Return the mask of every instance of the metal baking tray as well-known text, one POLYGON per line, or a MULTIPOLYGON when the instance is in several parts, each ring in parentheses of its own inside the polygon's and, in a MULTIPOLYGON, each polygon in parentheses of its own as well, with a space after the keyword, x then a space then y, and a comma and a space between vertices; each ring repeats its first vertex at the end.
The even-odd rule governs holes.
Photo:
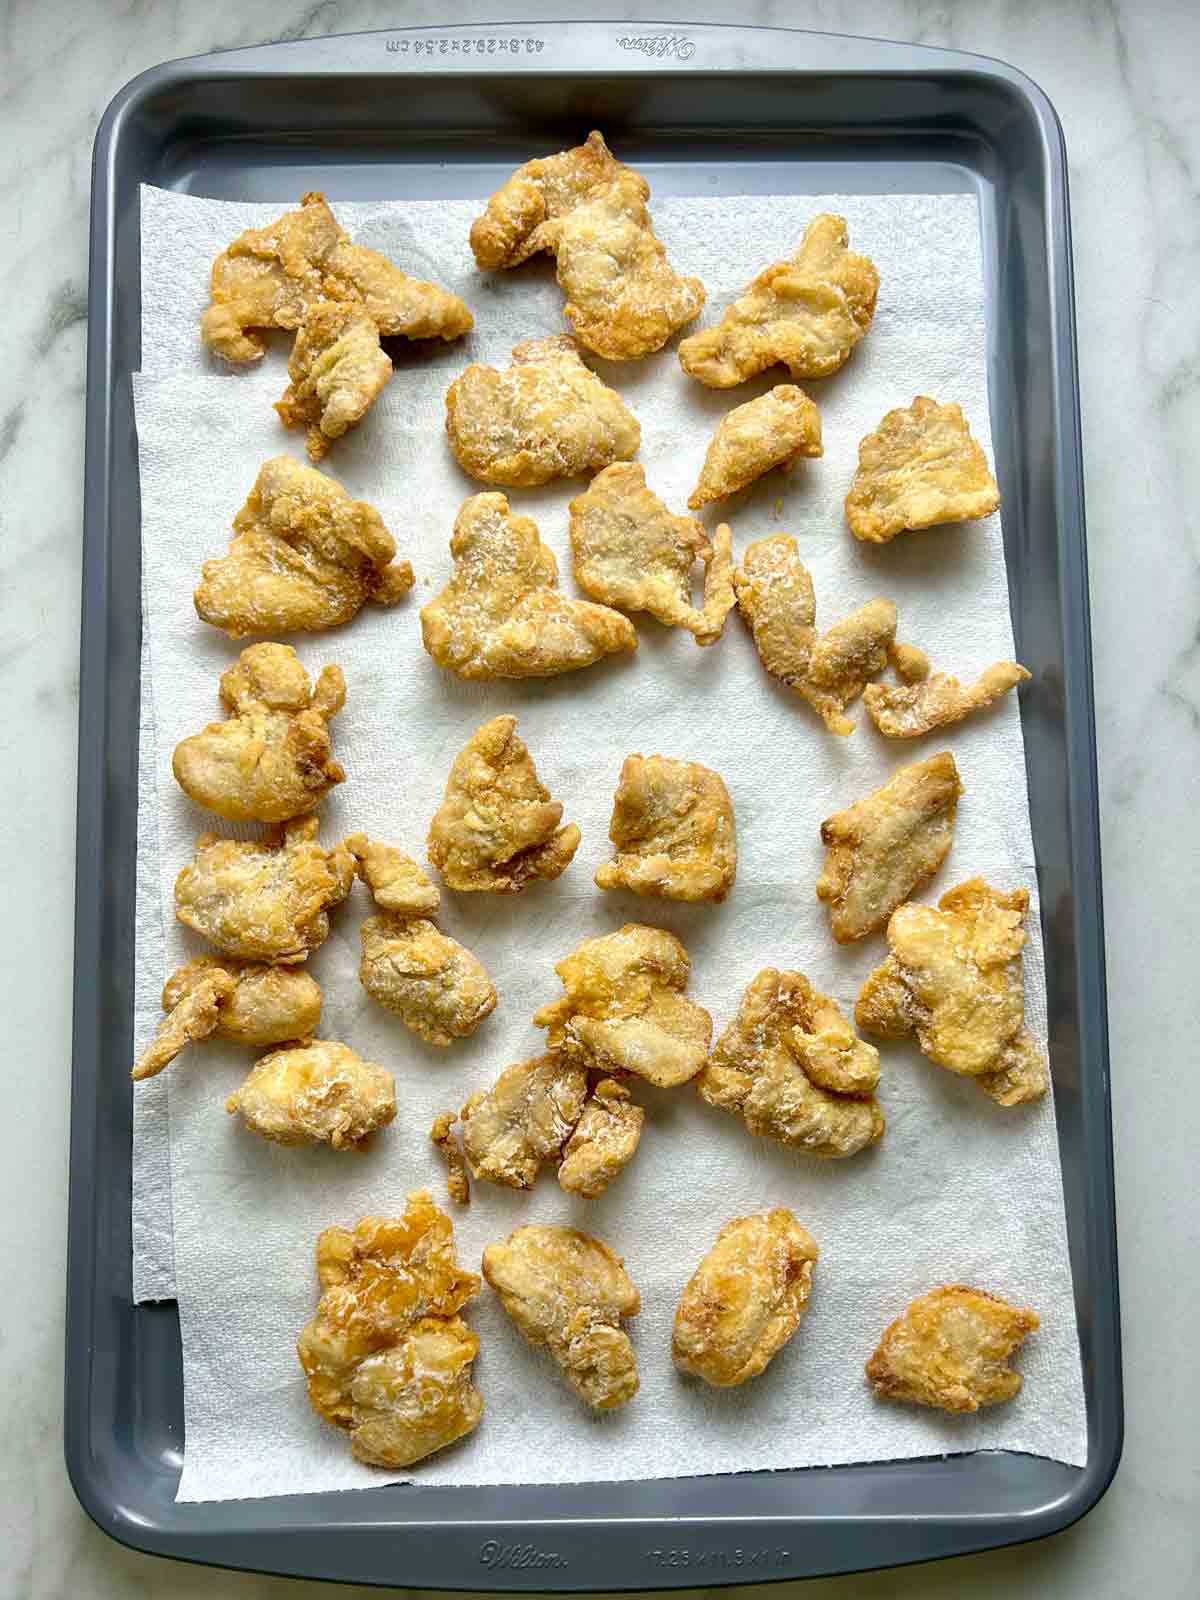
POLYGON ((1069 226, 1063 134, 1047 97, 1016 69, 977 56, 868 40, 762 28, 620 23, 494 25, 339 36, 177 61, 142 74, 113 99, 96 135, 91 226, 65 1441, 70 1478, 85 1509, 111 1536, 145 1551, 234 1567, 421 1588, 529 1591, 648 1589, 781 1579, 919 1561, 1035 1538, 1065 1527, 1099 1500, 1120 1459, 1122 1410, 1094 732, 1069 226), (1008 1452, 664 1481, 470 1489, 414 1485, 220 1504, 175 1504, 184 1438, 179 1326, 175 1305, 133 1306, 130 1293, 131 1038, 139 648, 139 486, 129 375, 140 365, 139 182, 220 198, 292 202, 316 186, 337 200, 487 195, 520 160, 573 143, 595 125, 651 179, 656 194, 975 192, 982 207, 990 394, 1016 646, 1035 678, 1021 702, 1046 951, 1052 1065, 1090 1438, 1084 1469, 1008 1452))

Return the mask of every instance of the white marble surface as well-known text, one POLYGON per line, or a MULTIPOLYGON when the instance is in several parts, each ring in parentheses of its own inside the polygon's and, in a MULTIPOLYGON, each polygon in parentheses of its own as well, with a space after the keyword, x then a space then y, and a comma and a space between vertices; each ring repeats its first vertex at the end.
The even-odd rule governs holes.
MULTIPOLYGON (((1041 1545, 902 1572, 820 1582, 795 1590, 796 1600, 849 1596, 975 1597, 1020 1593, 1105 1600, 1137 1594, 1164 1600, 1200 1593, 1194 1332, 1198 1319, 1195 1050, 1194 907, 1200 892, 1193 823, 1200 769, 1200 307, 1200 131, 1193 80, 1200 53, 1200 11, 1192 0, 751 0, 740 19, 956 46, 1013 60, 1043 85, 1061 113, 1071 161, 1098 712, 1124 1319, 1127 1425, 1125 1459, 1111 1492, 1084 1523, 1041 1545)), ((0 1319, 0 1600, 99 1600, 136 1595, 278 1597, 322 1592, 275 1579, 182 1567, 120 1549, 93 1528, 73 1501, 61 1459, 61 1370, 70 998, 84 332, 90 148, 95 125, 112 93, 139 70, 170 57, 282 38, 411 23, 575 16, 730 18, 735 8, 707 0, 657 0, 647 7, 566 0, 406 5, 390 0, 208 0, 202 5, 10 0, 0 16, 0 79, 4 96, 0 452, 0 641, 8 713, 0 722, 6 778, 4 976, 10 1094, 0 1128, 0 1261, 6 1292, 0 1319)))

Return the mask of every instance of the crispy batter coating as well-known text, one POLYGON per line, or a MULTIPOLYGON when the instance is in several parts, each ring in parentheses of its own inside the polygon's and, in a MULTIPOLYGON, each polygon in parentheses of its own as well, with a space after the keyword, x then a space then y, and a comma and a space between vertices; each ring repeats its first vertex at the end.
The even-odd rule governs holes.
POLYGON ((266 1139, 287 1146, 328 1143, 335 1149, 362 1148, 373 1132, 393 1121, 396 1110, 393 1075, 377 1063, 365 1061, 345 1045, 334 1041, 310 1041, 271 1052, 256 1063, 242 1085, 226 1101, 227 1113, 240 1113, 249 1129, 266 1139))
POLYGON ((786 1207, 735 1219, 725 1224, 684 1290, 674 1320, 672 1347, 673 1362, 682 1370, 716 1387, 734 1387, 760 1374, 794 1334, 807 1307, 818 1250, 815 1240, 786 1207))
POLYGON ((624 888, 643 895, 691 902, 724 900, 736 877, 737 853, 734 814, 727 788, 719 775, 703 765, 655 755, 647 758, 634 753, 623 762, 608 833, 616 851, 615 858, 596 869, 595 882, 602 889, 624 888))
POLYGON ((649 194, 648 183, 612 156, 601 133, 593 130, 584 144, 547 157, 534 159, 520 166, 488 202, 485 212, 472 223, 469 242, 479 268, 502 269, 515 267, 541 251, 556 252, 563 219, 596 190, 621 174, 628 174, 644 200, 649 194))
POLYGON ((645 201, 646 181, 628 169, 594 190, 561 219, 557 248, 557 278, 567 298, 563 313, 583 346, 609 360, 631 360, 659 350, 676 331, 697 316, 705 303, 705 290, 698 277, 681 278, 669 264, 664 246, 654 233, 645 201))
POLYGON ((156 1075, 172 1062, 186 1045, 211 1036, 260 1047, 310 1038, 319 1024, 322 1002, 320 986, 304 971, 203 955, 185 964, 168 977, 162 996, 162 1008, 167 1013, 153 1041, 132 1069, 134 1081, 156 1075))
POLYGON ((359 971, 360 980, 369 995, 427 1042, 444 1048, 455 1039, 469 1036, 496 1007, 497 993, 483 964, 468 949, 441 932, 427 919, 384 912, 366 919, 361 928, 362 956, 359 971))
POLYGON ((482 1257, 483 1275, 500 1296, 504 1308, 530 1345, 548 1347, 570 1388, 589 1406, 598 1410, 611 1410, 631 1400, 639 1385, 634 1351, 619 1321, 638 1314, 641 1300, 619 1257, 598 1238, 569 1227, 527 1226, 516 1229, 506 1240, 487 1246, 482 1257))
POLYGON ((554 967, 566 991, 562 999, 542 1007, 533 1017, 534 1025, 548 1029, 547 1045, 602 1073, 634 1073, 661 1087, 677 1086, 693 1078, 705 1063, 713 1027, 709 1013, 684 996, 691 965, 682 943, 667 931, 630 922, 615 933, 586 941, 554 967))
POLYGON ((1001 698, 1019 683, 1030 678, 1030 672, 1015 662, 999 661, 984 670, 973 685, 965 688, 954 676, 938 673, 904 685, 871 684, 864 692, 864 703, 877 729, 888 738, 914 738, 937 728, 955 723, 1001 698))
POLYGON ((570 533, 576 582, 594 599, 626 611, 647 611, 665 625, 687 628, 700 646, 712 644, 722 635, 726 616, 734 603, 731 534, 728 525, 719 526, 711 541, 698 520, 672 514, 661 500, 646 487, 644 468, 638 463, 616 463, 595 476, 585 493, 570 502, 570 533), (698 559, 705 569, 703 610, 691 605, 692 568, 698 559))
POLYGON ((895 643, 891 653, 891 663, 897 675, 904 684, 916 684, 927 678, 931 670, 928 656, 922 649, 909 643, 895 643))
MULTIPOLYGON (((780 534, 750 544, 733 579, 739 607, 752 632, 758 652, 766 670, 807 701, 818 712, 830 732, 845 736, 856 726, 843 715, 846 708, 899 651, 911 652, 911 647, 895 646, 896 606, 888 599, 870 601, 818 637, 816 629, 816 602, 810 573, 800 560, 796 539, 780 534)), ((907 652, 901 659, 909 666, 915 657, 907 652)))
POLYGON ((884 786, 821 823, 821 838, 826 847, 825 863, 816 885, 817 898, 829 904, 831 930, 838 943, 859 940, 885 926, 893 911, 929 880, 941 866, 952 844, 957 803, 962 787, 952 754, 941 752, 918 763, 900 768, 884 786))
POLYGON ((709 446, 697 484, 688 500, 689 509, 698 509, 711 502, 729 496, 777 466, 789 470, 802 457, 814 458, 822 455, 821 420, 816 404, 799 388, 793 385, 778 385, 762 396, 734 408, 722 419, 709 446))
POLYGON ((313 307, 298 329, 288 365, 289 384, 275 408, 285 426, 306 428, 306 451, 313 463, 322 460, 333 442, 360 421, 392 376, 392 363, 382 349, 377 326, 362 305, 354 301, 335 301, 313 307))
POLYGON ((193 800, 231 821, 281 822, 316 808, 331 787, 345 780, 345 770, 332 758, 328 723, 345 702, 345 682, 340 666, 325 666, 312 689, 306 672, 291 646, 263 642, 246 648, 220 679, 220 698, 231 715, 178 743, 171 763, 178 783, 193 800))
POLYGON ((630 621, 615 610, 562 595, 557 588, 557 565, 552 551, 540 541, 534 520, 511 512, 504 494, 482 492, 467 499, 458 513, 450 546, 456 569, 447 586, 421 612, 422 642, 436 663, 467 679, 546 677, 588 666, 609 654, 637 648, 637 634, 630 621))
POLYGON ((322 1293, 316 1314, 300 1334, 297 1349, 312 1406, 323 1420, 348 1430, 356 1459, 394 1469, 411 1465, 474 1430, 483 1414, 483 1400, 471 1381, 471 1367, 480 1343, 457 1312, 480 1291, 479 1277, 458 1268, 451 1220, 423 1189, 410 1194, 402 1218, 363 1217, 352 1231, 338 1226, 324 1230, 317 1240, 316 1261, 322 1293))
POLYGON ((329 935, 328 911, 346 898, 354 879, 354 858, 341 844, 326 852, 316 841, 317 819, 311 816, 293 820, 271 831, 264 841, 241 841, 204 834, 198 838, 193 861, 179 872, 175 885, 176 915, 180 921, 206 937, 226 955, 274 964, 303 962, 329 935))
POLYGON ((644 1109, 632 1101, 629 1091, 621 1082, 604 1077, 592 1087, 580 1118, 563 1148, 557 1181, 564 1190, 588 1198, 599 1197, 636 1154, 645 1117, 644 1109))
POLYGON ((345 847, 355 858, 357 875, 366 883, 379 909, 405 917, 433 916, 440 907, 440 892, 414 860, 395 846, 370 840, 366 834, 359 832, 346 838, 345 847))
POLYGON ((450 1199, 457 1204, 467 1207, 470 1203, 470 1184, 467 1165, 462 1151, 453 1133, 453 1128, 457 1118, 453 1109, 437 1114, 431 1127, 430 1136, 431 1140, 441 1153, 447 1165, 447 1189, 450 1199))
POLYGON ((749 1131, 822 1158, 837 1159, 852 1156, 881 1138, 886 1128, 883 1113, 872 1093, 878 1082, 879 1060, 875 1047, 856 1037, 833 1000, 813 990, 802 973, 768 968, 760 972, 744 991, 737 1015, 722 1034, 696 1083, 705 1102, 742 1117, 749 1131))
POLYGON ((855 538, 869 542, 886 543, 902 531, 987 516, 998 508, 1001 496, 982 449, 974 438, 958 404, 940 405, 928 397, 916 396, 910 408, 889 411, 874 432, 865 437, 859 445, 859 466, 845 502, 847 519, 855 538))
POLYGON ((462 1107, 463 1150, 475 1177, 517 1189, 532 1189, 541 1165, 556 1160, 583 1113, 587 1087, 585 1069, 554 1050, 505 1068, 490 1088, 473 1094, 462 1107))
POLYGON ((1027 890, 997 891, 977 877, 946 891, 936 908, 907 903, 897 908, 888 924, 889 957, 865 981, 854 1012, 861 1028, 883 1038, 901 1038, 915 1032, 920 1049, 931 1061, 956 1073, 970 1076, 998 1103, 1009 1106, 1041 1098, 1050 1083, 1045 1056, 1025 1027, 1022 952, 1027 937, 1023 924, 1029 901, 1027 890))
POLYGON ((484 483, 506 487, 533 487, 555 479, 589 474, 636 454, 640 444, 640 426, 619 395, 584 365, 571 338, 559 336, 523 342, 512 350, 512 364, 505 370, 473 364, 451 383, 446 394, 446 430, 452 452, 463 469, 484 483))
POLYGON ((1009 1358, 1040 1325, 1039 1316, 1029 1308, 1018 1309, 992 1293, 959 1285, 946 1285, 918 1297, 884 1333, 865 1370, 875 1394, 880 1398, 916 1403, 953 1412, 970 1412, 1013 1399, 1022 1386, 1022 1377, 1008 1366, 1009 1358))
POLYGON ((540 781, 528 749, 516 733, 516 717, 500 715, 480 727, 453 761, 442 803, 431 822, 427 846, 429 858, 454 890, 516 893, 539 880, 557 878, 571 862, 582 836, 576 824, 560 826, 563 808, 540 781))
POLYGON ((879 283, 878 272, 869 258, 849 251, 846 219, 832 214, 820 214, 809 225, 795 254, 764 269, 725 313, 718 325, 686 338, 679 346, 679 359, 685 371, 710 387, 728 389, 780 362, 797 379, 824 377, 838 370, 871 326, 879 283))
POLYGON ((473 327, 471 312, 459 298, 434 285, 408 276, 379 253, 350 242, 320 192, 304 194, 299 210, 286 213, 264 228, 246 230, 215 259, 211 275, 211 302, 201 319, 201 335, 208 348, 231 362, 255 361, 262 356, 266 343, 259 329, 295 329, 327 300, 360 302, 383 335, 455 340, 473 327))
POLYGON ((233 521, 234 536, 226 556, 205 562, 194 600, 198 616, 234 637, 327 629, 352 619, 366 601, 390 607, 414 585, 413 571, 408 561, 395 561, 395 543, 377 511, 364 501, 354 501, 336 481, 286 455, 270 459, 261 468, 246 502, 233 521))

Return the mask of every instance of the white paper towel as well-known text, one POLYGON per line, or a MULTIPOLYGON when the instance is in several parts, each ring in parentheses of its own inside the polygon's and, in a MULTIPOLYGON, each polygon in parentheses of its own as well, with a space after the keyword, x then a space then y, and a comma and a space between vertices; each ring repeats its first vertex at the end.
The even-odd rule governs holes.
MULTIPOLYGON (((812 889, 822 861, 819 820, 882 783, 896 766, 949 745, 965 781, 953 851, 928 897, 975 873, 1036 891, 1016 701, 931 740, 885 743, 868 724, 839 741, 766 676, 736 615, 712 650, 640 618, 638 656, 540 683, 460 684, 421 650, 417 609, 447 578, 452 517, 474 485, 453 463, 442 434, 445 383, 472 358, 502 363, 518 338, 560 330, 561 300, 549 266, 480 277, 465 245, 472 204, 336 207, 354 236, 465 295, 478 317, 463 345, 411 353, 360 429, 336 445, 325 466, 353 493, 375 502, 419 576, 414 596, 390 613, 368 609, 342 631, 293 640, 311 671, 338 660, 349 684, 334 746, 350 777, 324 805, 323 838, 360 828, 419 854, 452 757, 482 720, 512 710, 544 780, 584 832, 580 853, 563 878, 513 899, 445 894, 442 925, 484 959, 501 995, 497 1011, 472 1039, 436 1052, 369 1001, 357 982, 358 928, 370 905, 358 887, 309 967, 326 991, 323 1030, 396 1072, 399 1116, 366 1156, 270 1147, 223 1113, 222 1102, 249 1068, 250 1054, 208 1043, 169 1069, 170 1176, 186 1399, 185 1501, 364 1486, 389 1479, 352 1461, 344 1439, 308 1409, 293 1342, 317 1302, 311 1249, 322 1226, 402 1208, 406 1191, 427 1184, 444 1202, 444 1174, 427 1134, 431 1119, 542 1045, 530 1015, 561 991, 552 964, 584 938, 638 919, 677 931, 693 958, 692 994, 725 1026, 747 981, 764 965, 796 966, 848 1007, 885 943, 837 949, 812 889), (722 772, 734 800, 739 832, 739 882, 723 907, 674 906, 594 889, 619 764, 633 749, 704 761, 722 772)), ((401 1476, 442 1483, 587 1481, 831 1463, 1005 1446, 1083 1463, 1085 1427, 1052 1104, 1008 1112, 908 1048, 885 1047, 881 1091, 889 1131, 874 1151, 826 1165, 753 1137, 688 1091, 635 1090, 650 1110, 637 1158, 600 1201, 565 1196, 548 1171, 530 1196, 475 1184, 470 1212, 454 1212, 461 1259, 475 1269, 483 1246, 527 1219, 588 1227, 623 1253, 644 1305, 631 1330, 643 1379, 637 1400, 613 1417, 588 1416, 485 1292, 470 1314, 483 1342, 476 1373, 488 1410, 475 1436, 401 1476), (812 1306, 796 1338, 755 1383, 723 1395, 679 1379, 669 1360, 670 1323, 682 1287, 726 1218, 774 1204, 789 1204, 822 1246, 812 1306), (861 1367, 882 1329, 917 1292, 946 1281, 974 1282, 1037 1308, 1044 1322, 1021 1358, 1027 1385, 1014 1404, 969 1419, 881 1404, 868 1394, 861 1367)), ((733 523, 736 549, 770 531, 795 532, 815 581, 821 628, 878 593, 896 599, 901 632, 962 678, 1013 652, 999 520, 931 531, 873 550, 849 537, 840 508, 862 434, 917 391, 957 399, 990 452, 976 203, 969 197, 833 197, 663 201, 654 216, 675 262, 706 281, 712 318, 756 267, 789 251, 816 210, 840 210, 883 279, 875 327, 839 376, 810 387, 823 412, 826 454, 712 509, 733 523)), ((172 918, 172 882, 208 819, 181 794, 169 774, 173 744, 218 714, 217 678, 238 647, 197 620, 190 600, 201 560, 218 553, 262 459, 303 442, 282 430, 269 406, 284 386, 285 339, 245 374, 207 366, 194 335, 212 255, 240 229, 275 215, 280 207, 220 204, 143 190, 144 369, 136 384, 155 771, 144 774, 142 805, 157 810, 165 967, 196 948, 172 918)), ((671 350, 630 367, 600 367, 640 416, 648 483, 681 508, 718 417, 770 381, 718 395, 685 378, 671 350)), ((575 483, 510 496, 558 554, 564 589, 572 593, 565 507, 575 483)), ((1036 898, 1026 961, 1029 1025, 1045 1039, 1045 994, 1036 898)), ((142 925, 139 960, 152 956, 153 926, 142 925)))

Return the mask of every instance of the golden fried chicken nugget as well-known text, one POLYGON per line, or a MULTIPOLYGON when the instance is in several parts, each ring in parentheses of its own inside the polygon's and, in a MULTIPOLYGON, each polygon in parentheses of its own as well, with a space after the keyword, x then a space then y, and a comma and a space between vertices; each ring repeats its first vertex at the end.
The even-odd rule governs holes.
POLYGON ((864 605, 828 629, 812 645, 806 677, 796 688, 821 717, 829 731, 843 737, 853 732, 855 724, 843 715, 847 706, 864 693, 870 679, 885 669, 894 646, 897 621, 896 607, 890 599, 878 598, 864 605))
POLYGON ((1009 1106, 1041 1098, 1050 1084, 1045 1056, 1025 1027, 1022 953, 1027 937, 1023 924, 1029 901, 1027 890, 997 891, 977 877, 946 891, 937 909, 909 903, 898 907, 888 924, 889 957, 865 981, 854 1012, 860 1027, 883 1038, 901 1038, 915 1032, 920 1049, 934 1064, 970 1077, 998 1103, 1009 1106))
POLYGON ((661 1087, 677 1086, 695 1076, 704 1065, 712 1035, 711 1016, 685 996, 691 963, 681 942, 667 931, 630 922, 615 933, 586 941, 554 967, 566 992, 562 999, 542 1007, 533 1017, 534 1025, 548 1029, 547 1046, 601 1073, 634 1073, 661 1087))
POLYGON ((516 717, 505 715, 483 724, 454 759, 442 803, 432 820, 427 845, 429 858, 454 890, 517 893, 535 881, 557 878, 571 862, 580 842, 580 829, 574 824, 560 826, 563 809, 540 781, 528 749, 516 733, 516 717))
POLYGON ((540 251, 556 252, 563 219, 596 190, 620 174, 628 174, 639 189, 642 200, 649 195, 649 184, 612 156, 601 133, 593 130, 583 145, 522 164, 488 202, 485 212, 472 223, 469 242, 479 268, 504 269, 515 267, 540 251))
POLYGON ((857 1038, 832 1000, 814 990, 802 973, 768 968, 760 972, 743 993, 737 1015, 722 1034, 695 1084, 706 1103, 741 1116, 749 1131, 822 1158, 839 1159, 852 1156, 881 1138, 886 1128, 883 1113, 872 1093, 878 1082, 879 1059, 874 1047, 857 1038))
POLYGON ((226 556, 205 562, 194 600, 198 616, 234 637, 327 629, 352 619, 367 600, 387 607, 397 602, 414 584, 413 570, 407 561, 395 561, 395 543, 377 511, 364 501, 356 501, 333 479, 285 454, 263 464, 248 499, 233 521, 234 536, 226 556))
POLYGON ((774 263, 762 271, 724 314, 719 324, 688 337, 679 346, 679 361, 686 372, 711 387, 728 389, 779 363, 787 366, 793 379, 825 377, 839 369, 872 325, 879 280, 878 273, 870 259, 847 250, 848 232, 844 217, 822 213, 809 224, 794 256, 774 263))
POLYGON ((859 445, 859 466, 845 502, 846 517, 854 537, 867 542, 886 543, 902 531, 927 528, 937 524, 986 517, 998 508, 1001 496, 982 449, 974 438, 958 404, 940 405, 929 397, 916 396, 910 408, 889 411, 874 432, 865 437, 859 445))
POLYGON ((641 1299, 619 1256, 600 1240, 574 1228, 530 1225, 516 1229, 506 1240, 488 1245, 483 1254, 482 1271, 522 1336, 535 1347, 546 1347, 560 1367, 567 1384, 578 1397, 595 1410, 611 1410, 630 1401, 639 1386, 635 1355, 619 1320, 637 1315, 641 1299))
POLYGON ((248 647, 220 679, 220 698, 231 715, 178 743, 171 763, 178 783, 195 802, 232 821, 282 822, 315 809, 331 787, 345 780, 345 770, 332 757, 328 723, 344 705, 345 683, 340 666, 323 667, 314 689, 303 666, 291 646, 263 643, 248 647))
POLYGON ((392 363, 382 349, 377 326, 362 305, 354 301, 333 301, 313 307, 298 329, 288 365, 289 385, 274 407, 286 427, 305 427, 307 456, 314 462, 322 460, 333 442, 360 421, 392 376, 392 363))
POLYGON ((361 1149, 374 1131, 392 1122, 396 1111, 393 1075, 377 1063, 365 1061, 341 1042, 315 1040, 274 1051, 258 1061, 242 1084, 225 1102, 229 1114, 241 1113, 247 1127, 267 1140, 287 1146, 328 1143, 335 1149, 361 1149))
POLYGON ((212 1036, 257 1047, 310 1039, 320 1021, 322 993, 318 983, 302 970, 244 962, 225 957, 202 956, 185 964, 168 977, 162 995, 162 1008, 167 1014, 153 1041, 135 1065, 131 1075, 135 1081, 153 1076, 169 1065, 187 1044, 212 1036))
POLYGON ((405 917, 433 916, 440 908, 440 892, 414 860, 395 846, 370 840, 366 834, 360 832, 345 838, 345 847, 355 858, 357 875, 366 883, 379 909, 405 917))
POLYGON ((426 919, 384 912, 364 920, 360 931, 362 954, 358 976, 368 994, 429 1043, 445 1048, 455 1039, 469 1036, 494 1009, 498 998, 487 971, 477 957, 426 919))
POLYGON ((1008 1365, 1009 1358, 1040 1325, 1039 1316, 1029 1308, 1017 1309, 995 1294, 961 1285, 946 1285, 914 1299, 901 1317, 889 1325, 864 1370, 877 1397, 915 1403, 954 1412, 970 1412, 1013 1399, 1022 1386, 1022 1377, 1008 1365))
POLYGON ((628 1089, 621 1083, 611 1078, 601 1078, 591 1089, 575 1128, 563 1147, 558 1179, 561 1189, 588 1198, 599 1197, 636 1154, 645 1117, 645 1110, 633 1101, 628 1089))
POLYGON ((438 1114, 435 1118, 430 1131, 431 1142, 438 1148, 447 1165, 447 1190, 451 1200, 463 1206, 470 1205, 470 1183, 467 1164, 462 1151, 452 1131, 458 1118, 452 1109, 438 1114))
POLYGON ((936 728, 953 724, 1000 699, 1018 684, 1032 675, 1016 662, 999 661, 984 670, 973 685, 965 688, 954 676, 938 673, 904 685, 872 684, 864 690, 864 703, 877 729, 889 738, 907 738, 919 736, 936 728))
POLYGON ((456 569, 449 583, 421 612, 422 642, 434 661, 465 679, 544 677, 589 666, 610 653, 637 649, 637 633, 627 618, 609 608, 565 596, 557 590, 557 565, 552 551, 540 541, 534 520, 511 512, 504 494, 480 493, 466 500, 458 513, 450 546, 456 569))
POLYGON ((634 753, 623 762, 608 834, 616 850, 615 858, 596 869, 595 882, 602 889, 624 888, 643 895, 691 902, 724 900, 735 880, 737 860, 735 820, 731 801, 722 777, 702 764, 634 753))
POLYGON ((633 172, 625 169, 595 189, 560 220, 557 248, 557 279, 566 296, 564 314, 582 345, 610 360, 632 360, 659 350, 674 333, 698 315, 707 297, 699 278, 679 276, 669 264, 664 246, 654 233, 645 201, 646 182, 633 172))
POLYGON ((559 336, 523 342, 512 350, 512 364, 504 370, 473 364, 451 383, 446 394, 446 431, 452 452, 464 470, 484 483, 506 487, 532 487, 560 478, 591 474, 617 461, 633 458, 640 445, 640 426, 619 395, 584 364, 571 337, 559 336))
POLYGON ((787 471, 802 457, 814 458, 822 455, 821 420, 816 404, 796 385, 778 385, 762 396, 734 408, 722 419, 709 446, 698 482, 687 503, 692 510, 733 494, 777 466, 787 471))
POLYGON ((735 1387, 760 1374, 794 1334, 807 1307, 818 1250, 815 1240, 786 1207, 735 1219, 725 1224, 684 1290, 673 1322, 672 1355, 676 1366, 716 1387, 735 1387))
POLYGON ((562 1149, 582 1115, 587 1089, 585 1069, 554 1050, 505 1068, 490 1088, 473 1094, 461 1109, 464 1153, 475 1177, 517 1189, 532 1189, 541 1165, 558 1160, 562 1149))
POLYGON ((456 296, 431 283, 409 277, 378 252, 351 243, 320 192, 304 194, 299 210, 285 213, 266 227, 246 230, 215 259, 211 275, 211 302, 201 318, 201 336, 210 350, 234 363, 258 360, 266 347, 260 328, 295 329, 328 299, 362 303, 382 335, 455 340, 470 330, 474 323, 468 307, 456 296))
POLYGON ((457 1313, 479 1292, 480 1279, 457 1265, 452 1222, 423 1189, 410 1194, 402 1218, 362 1217, 353 1230, 332 1226, 318 1236, 316 1257, 321 1296, 317 1312, 298 1337, 297 1350, 313 1408, 323 1420, 348 1430, 355 1458, 392 1469, 411 1465, 474 1430, 483 1414, 483 1400, 471 1381, 471 1366, 480 1342, 457 1313))
POLYGON ((679 626, 691 631, 698 645, 712 645, 722 634, 726 616, 733 605, 731 532, 726 524, 719 526, 711 541, 698 520, 674 515, 646 485, 644 469, 637 463, 616 463, 597 474, 585 492, 570 502, 570 533, 576 582, 594 599, 626 611, 647 611, 666 626, 679 626), (692 607, 692 568, 699 559, 705 572, 703 610, 692 607))
POLYGON ((821 838, 826 847, 825 863, 816 885, 817 898, 829 904, 831 931, 839 944, 859 940, 885 926, 893 911, 931 878, 943 863, 952 845, 957 803, 962 787, 952 754, 941 752, 923 761, 899 769, 884 786, 821 823, 821 838))
POLYGON ((179 872, 175 885, 176 915, 180 921, 200 933, 227 955, 275 964, 300 963, 329 936, 328 911, 346 898, 354 879, 354 857, 340 844, 327 851, 316 842, 317 818, 310 816, 291 820, 262 841, 240 841, 207 834, 199 836, 193 861, 179 872))

